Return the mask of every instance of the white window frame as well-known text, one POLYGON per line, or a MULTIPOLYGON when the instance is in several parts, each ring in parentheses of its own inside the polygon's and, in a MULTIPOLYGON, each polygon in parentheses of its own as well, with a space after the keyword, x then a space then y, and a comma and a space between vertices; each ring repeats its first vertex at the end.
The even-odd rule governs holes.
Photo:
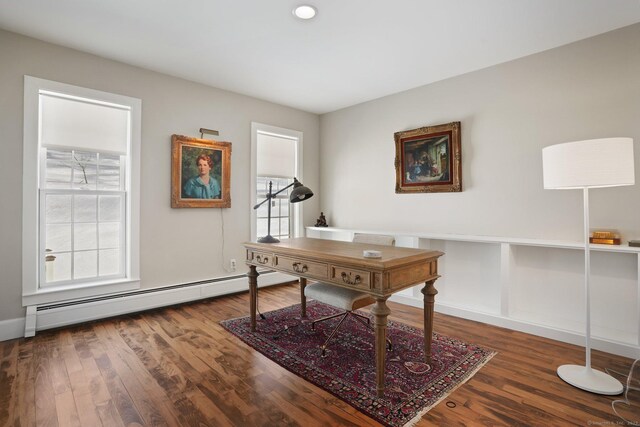
POLYGON ((140 228, 140 165, 141 127, 141 99, 134 98, 37 78, 24 75, 23 181, 23 229, 22 268, 23 306, 29 306, 84 298, 136 289, 140 288, 140 256, 139 252, 140 228), (40 201, 39 191, 40 157, 39 134, 40 119, 39 96, 42 91, 48 91, 115 104, 128 106, 131 110, 131 125, 127 160, 126 187, 126 250, 125 277, 116 279, 100 279, 80 284, 55 285, 39 288, 41 260, 39 254, 39 239, 40 201))
MULTIPOLYGON (((251 122, 251 179, 250 206, 253 206, 262 200, 257 200, 257 146, 258 134, 268 135, 295 140, 295 176, 300 182, 304 183, 303 168, 303 133, 299 131, 288 129, 256 122, 251 122)), ((293 212, 290 225, 293 237, 298 237, 303 236, 303 203, 293 203, 289 205, 290 212, 293 212)), ((257 210, 251 209, 251 240, 254 241, 261 236, 257 236, 257 210)))

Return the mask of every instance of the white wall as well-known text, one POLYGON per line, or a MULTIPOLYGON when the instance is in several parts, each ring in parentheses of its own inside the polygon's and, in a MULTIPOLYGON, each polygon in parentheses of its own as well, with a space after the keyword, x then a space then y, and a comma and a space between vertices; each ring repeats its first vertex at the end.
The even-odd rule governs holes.
MULTIPOLYGON (((544 146, 576 140, 616 136, 629 136, 635 139, 637 186, 594 190, 590 193, 592 228, 617 228, 628 238, 640 239, 640 76, 640 23, 613 32, 517 60, 386 97, 321 116, 321 206, 331 226, 360 229, 465 234, 573 240, 580 240, 582 235, 582 192, 542 190, 541 151, 544 146), (394 132, 461 120, 462 136, 463 192, 434 194, 395 194, 394 132)), ((400 66, 411 66, 411 59, 407 58, 400 66)))
MULTIPOLYGON (((0 198, 2 205, 0 212, 0 321, 24 317, 21 299, 21 245, 22 196, 21 185, 22 167, 23 75, 27 75, 130 96, 142 99, 141 238, 141 272, 143 289, 209 279, 231 274, 223 269, 223 260, 238 259, 238 274, 246 271, 241 243, 250 239, 250 128, 253 121, 301 131, 304 135, 304 184, 315 190, 319 187, 319 119, 317 115, 304 112, 160 74, 0 30, 0 183, 0 198), (170 209, 171 134, 198 136, 200 127, 220 130, 220 136, 215 138, 232 142, 231 191, 232 207, 228 209, 170 209)), ((319 197, 304 203, 304 225, 315 223, 319 210, 319 197)), ((195 57, 194 62, 185 66, 199 66, 195 57)))

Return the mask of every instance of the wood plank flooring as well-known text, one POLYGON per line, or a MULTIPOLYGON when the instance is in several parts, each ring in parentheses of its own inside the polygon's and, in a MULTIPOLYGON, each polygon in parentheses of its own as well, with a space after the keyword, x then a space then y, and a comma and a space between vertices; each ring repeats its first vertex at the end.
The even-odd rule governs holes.
MULTIPOLYGON (((0 342, 0 426, 375 426, 380 425, 340 400, 292 374, 252 349, 224 330, 218 321, 248 314, 248 292, 50 331, 38 332, 34 338, 0 342)), ((611 409, 612 397, 594 395, 568 386, 556 376, 555 369, 559 364, 584 362, 584 350, 578 347, 513 331, 435 313, 435 331, 496 350, 498 354, 470 380, 455 391, 423 417, 417 426, 521 426, 614 425, 618 422, 611 409)), ((263 312, 300 302, 297 283, 260 289, 259 308, 263 312)), ((594 351, 591 362, 595 368, 628 372, 631 360, 594 351)), ((422 311, 415 308, 389 302, 392 313, 389 318, 422 328, 422 311)))

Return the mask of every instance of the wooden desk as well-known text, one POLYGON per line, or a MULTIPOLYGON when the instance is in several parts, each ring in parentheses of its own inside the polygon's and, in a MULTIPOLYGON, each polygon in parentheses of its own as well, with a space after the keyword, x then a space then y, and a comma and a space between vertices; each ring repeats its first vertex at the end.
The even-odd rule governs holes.
POLYGON ((443 253, 438 251, 375 245, 308 238, 294 238, 273 244, 263 243, 245 243, 246 255, 246 263, 250 269, 249 274, 251 331, 256 331, 257 278, 259 274, 255 267, 264 267, 300 277, 301 301, 302 317, 306 317, 306 298, 303 292, 308 279, 323 281, 341 287, 358 290, 369 294, 376 300, 370 311, 374 315, 376 362, 376 393, 382 397, 384 390, 385 344, 387 324, 387 316, 391 313, 385 301, 394 293, 423 282, 424 308, 424 349, 426 364, 431 362, 431 343, 433 328, 433 314, 436 291, 434 284, 437 278, 437 260, 443 253), (374 249, 382 251, 382 257, 377 259, 363 257, 363 249, 374 249))

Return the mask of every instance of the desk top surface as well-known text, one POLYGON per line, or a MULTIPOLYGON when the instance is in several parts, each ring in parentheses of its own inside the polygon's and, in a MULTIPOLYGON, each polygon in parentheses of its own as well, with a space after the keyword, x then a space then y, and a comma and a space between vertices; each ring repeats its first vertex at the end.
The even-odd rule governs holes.
POLYGON ((283 240, 278 243, 268 243, 248 242, 244 243, 244 247, 262 251, 268 251, 284 255, 313 258, 328 261, 347 261, 354 264, 383 269, 411 263, 416 263, 436 259, 441 256, 443 252, 432 250, 399 247, 393 246, 377 245, 302 237, 283 240), (376 250, 381 252, 381 258, 366 258, 362 255, 364 250, 376 250))

